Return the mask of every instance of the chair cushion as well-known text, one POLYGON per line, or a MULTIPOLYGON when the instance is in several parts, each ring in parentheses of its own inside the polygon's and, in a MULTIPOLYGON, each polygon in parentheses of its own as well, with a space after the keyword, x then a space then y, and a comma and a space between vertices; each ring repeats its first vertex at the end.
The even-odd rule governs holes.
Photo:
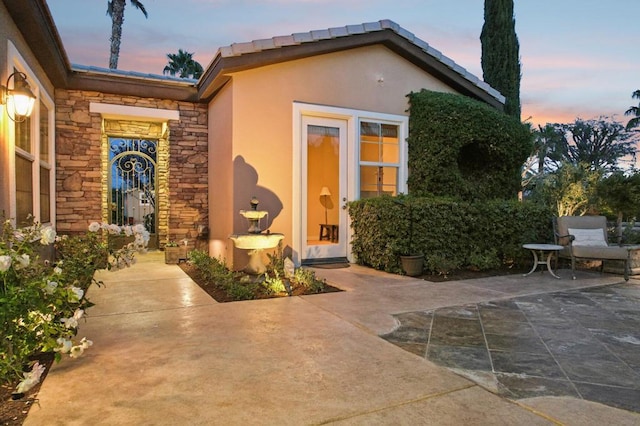
POLYGON ((629 257, 629 248, 624 246, 608 246, 604 247, 594 246, 574 246, 572 247, 573 255, 578 258, 596 259, 625 260, 629 257))
POLYGON ((568 233, 574 236, 573 246, 607 247, 607 243, 605 239, 604 230, 601 228, 586 229, 576 228, 568 228, 568 233))
MULTIPOLYGON (((606 216, 562 216, 557 218, 557 232, 559 237, 558 242, 561 245, 569 245, 569 239, 563 236, 569 235, 569 228, 576 229, 602 229, 604 233, 607 228, 606 216)), ((605 236, 605 242, 607 242, 607 236, 605 236)))

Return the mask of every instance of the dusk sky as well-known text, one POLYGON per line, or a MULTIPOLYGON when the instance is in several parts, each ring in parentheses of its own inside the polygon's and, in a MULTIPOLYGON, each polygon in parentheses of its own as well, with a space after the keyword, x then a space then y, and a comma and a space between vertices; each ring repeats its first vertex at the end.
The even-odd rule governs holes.
MULTIPOLYGON (((121 70, 160 74, 167 63, 166 54, 184 50, 194 53, 194 58, 205 67, 210 63, 219 47, 259 39, 313 30, 391 19, 482 79, 480 35, 483 23, 484 0, 141 0, 149 15, 148 19, 127 1, 119 64, 121 70)), ((521 96, 522 118, 535 124, 573 122, 576 118, 589 119, 607 116, 626 125, 628 119, 623 112, 639 102, 631 97, 632 92, 640 88, 640 32, 637 27, 640 5, 639 0, 515 0, 516 31, 519 39, 522 68, 521 96)), ((107 0, 47 0, 71 63, 108 67, 111 20, 106 14, 107 0)))

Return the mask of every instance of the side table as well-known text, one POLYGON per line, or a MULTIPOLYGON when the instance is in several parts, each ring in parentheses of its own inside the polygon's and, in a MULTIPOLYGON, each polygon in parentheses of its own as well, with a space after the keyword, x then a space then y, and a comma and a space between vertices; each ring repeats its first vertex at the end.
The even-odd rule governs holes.
POLYGON ((554 278, 560 279, 560 277, 555 274, 551 267, 551 261, 553 254, 563 249, 563 246, 552 244, 524 244, 522 247, 532 252, 534 259, 533 267, 529 272, 523 275, 524 277, 528 276, 534 272, 539 265, 546 265, 549 272, 554 278), (538 257, 538 251, 541 254, 538 257))
POLYGON ((338 233, 339 225, 335 224, 320 224, 320 234, 319 239, 320 241, 324 240, 328 240, 332 242, 338 242, 338 233))

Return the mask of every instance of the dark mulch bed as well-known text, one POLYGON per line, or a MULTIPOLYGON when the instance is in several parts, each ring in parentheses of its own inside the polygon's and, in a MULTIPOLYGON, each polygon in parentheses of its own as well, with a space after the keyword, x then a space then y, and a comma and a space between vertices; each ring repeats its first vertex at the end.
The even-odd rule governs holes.
POLYGON ((32 405, 38 403, 37 395, 42 383, 47 375, 54 360, 54 354, 48 353, 33 357, 33 361, 37 360, 42 365, 46 367, 39 383, 18 399, 14 399, 13 393, 20 380, 7 384, 0 385, 0 425, 18 426, 23 424, 27 416, 29 410, 32 405))
MULTIPOLYGON (((197 268, 187 262, 186 263, 182 262, 179 265, 184 272, 197 284, 216 301, 220 303, 233 302, 237 301, 229 296, 224 290, 215 285, 215 283, 210 282, 203 278, 197 268)), ((290 295, 285 292, 284 293, 270 294, 259 292, 254 295, 254 299, 265 299, 283 297, 287 297, 290 295)), ((311 292, 303 286, 293 286, 291 296, 295 296, 315 294, 311 292)), ((325 284, 324 290, 319 293, 329 293, 342 291, 341 289, 325 284)))
POLYGON ((426 274, 419 277, 424 280, 434 282, 441 282, 456 281, 489 277, 496 276, 515 275, 524 274, 530 271, 530 268, 505 266, 505 267, 479 271, 479 270, 466 269, 456 270, 445 275, 441 274, 426 274))

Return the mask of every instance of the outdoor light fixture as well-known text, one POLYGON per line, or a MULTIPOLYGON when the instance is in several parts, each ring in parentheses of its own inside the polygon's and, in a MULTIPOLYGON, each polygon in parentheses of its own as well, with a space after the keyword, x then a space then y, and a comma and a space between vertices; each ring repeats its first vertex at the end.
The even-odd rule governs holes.
POLYGON ((327 198, 325 197, 331 196, 331 194, 328 188, 329 187, 323 186, 319 195, 324 197, 325 217, 325 224, 328 224, 327 215, 327 198))
POLYGON ((21 72, 14 72, 8 77, 6 86, 1 86, 2 94, 2 104, 6 105, 7 114, 12 121, 17 122, 21 122, 31 115, 35 102, 36 98, 26 80, 26 75, 21 72), (10 82, 13 78, 13 88, 10 88, 10 82))

